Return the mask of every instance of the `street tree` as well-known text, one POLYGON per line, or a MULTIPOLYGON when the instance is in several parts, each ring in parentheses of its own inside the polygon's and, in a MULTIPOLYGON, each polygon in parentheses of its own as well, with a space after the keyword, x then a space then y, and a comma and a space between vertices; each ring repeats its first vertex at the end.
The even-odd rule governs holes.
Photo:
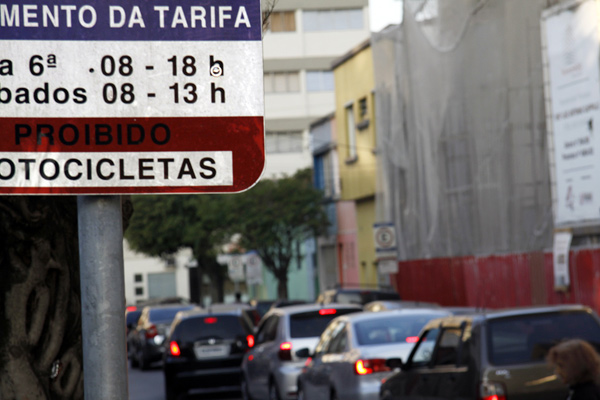
POLYGON ((290 177, 274 180, 264 179, 248 191, 233 196, 230 232, 241 233, 240 246, 248 250, 255 250, 262 259, 264 266, 276 277, 278 284, 278 299, 288 299, 288 272, 293 259, 300 257, 299 250, 301 241, 320 235, 328 227, 328 220, 323 207, 323 193, 312 185, 312 169, 303 169, 290 177))
MULTIPOLYGON (((2 243, 0 250, 0 369, 0 399, 58 400, 83 399, 83 367, 80 286, 76 196, 0 196, 0 236, 2 243)), ((123 221, 125 228, 131 212, 130 203, 124 197, 123 208, 123 221)))
MULTIPOLYGON (((135 211, 125 236, 132 249, 150 256, 155 256, 167 259, 182 249, 189 248, 198 264, 198 288, 201 290, 203 274, 207 274, 214 283, 213 287, 216 291, 217 301, 223 301, 224 295, 224 283, 227 277, 225 267, 217 262, 219 247, 225 240, 223 228, 228 216, 227 209, 227 200, 223 195, 206 194, 202 195, 169 195, 133 196, 133 203, 135 211)), ((198 300, 202 299, 202 292, 198 300)))

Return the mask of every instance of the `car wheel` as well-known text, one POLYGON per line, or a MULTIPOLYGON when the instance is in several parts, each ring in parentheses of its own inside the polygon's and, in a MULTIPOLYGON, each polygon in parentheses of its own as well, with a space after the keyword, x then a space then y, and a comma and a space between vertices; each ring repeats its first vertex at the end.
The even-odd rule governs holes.
POLYGON ((298 387, 298 391, 297 400, 306 400, 303 388, 299 385, 298 387))
POLYGON ((165 390, 166 400, 178 400, 179 396, 179 394, 173 384, 168 381, 165 381, 165 390))
POLYGON ((252 398, 249 392, 248 384, 246 379, 243 377, 242 376, 241 383, 241 390, 242 400, 252 400, 252 398))
POLYGON ((271 381, 269 387, 269 400, 280 400, 280 398, 278 392, 277 387, 274 381, 271 381))

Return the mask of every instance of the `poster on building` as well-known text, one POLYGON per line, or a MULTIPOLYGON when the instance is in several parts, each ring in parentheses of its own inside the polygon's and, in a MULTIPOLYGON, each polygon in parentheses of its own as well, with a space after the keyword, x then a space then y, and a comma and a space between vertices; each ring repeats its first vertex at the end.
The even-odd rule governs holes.
POLYGON ((248 253, 245 258, 246 272, 246 283, 249 285, 259 285, 263 283, 262 274, 262 261, 259 255, 255 253, 248 253))
POLYGON ((545 43, 546 77, 549 81, 546 87, 546 97, 549 129, 552 133, 551 157, 554 161, 552 173, 555 181, 554 190, 555 226, 571 226, 600 221, 600 108, 599 33, 599 6, 597 1, 591 0, 583 1, 579 0, 560 4, 545 11, 542 17, 542 32, 545 43))
POLYGON ((570 284, 569 265, 569 253, 572 236, 571 232, 556 232, 554 235, 553 258, 554 286, 555 290, 566 290, 570 284))

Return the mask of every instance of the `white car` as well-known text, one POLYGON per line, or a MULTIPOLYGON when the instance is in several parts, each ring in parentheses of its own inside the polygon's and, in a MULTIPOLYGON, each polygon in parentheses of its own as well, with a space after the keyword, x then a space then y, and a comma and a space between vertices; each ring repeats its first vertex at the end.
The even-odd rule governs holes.
MULTIPOLYGON (((386 364, 387 358, 399 358, 405 361, 418 340, 420 331, 429 320, 451 315, 448 311, 438 308, 416 308, 385 311, 373 313, 368 312, 338 317, 332 321, 322 335, 314 353, 310 354, 311 358, 298 379, 298 400, 378 400, 381 380, 392 373, 386 364)), ((298 352, 304 356, 309 352, 305 349, 298 352)))
POLYGON ((265 399, 274 400, 291 400, 297 398, 297 379, 306 361, 306 356, 300 356, 296 354, 298 349, 304 349, 306 353, 314 350, 321 334, 332 320, 338 316, 351 313, 362 312, 362 308, 358 305, 343 304, 305 304, 271 309, 262 319, 257 330, 254 347, 246 354, 242 363, 242 378, 241 387, 244 400, 252 399, 257 400, 265 399))

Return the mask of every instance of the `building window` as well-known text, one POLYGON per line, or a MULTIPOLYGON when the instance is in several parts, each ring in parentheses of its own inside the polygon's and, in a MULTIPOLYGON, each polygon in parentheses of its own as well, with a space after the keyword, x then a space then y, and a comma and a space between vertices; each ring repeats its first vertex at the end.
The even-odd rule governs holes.
POLYGON ((354 160, 357 156, 356 132, 355 123, 354 109, 352 104, 346 107, 347 138, 348 152, 348 160, 354 160))
POLYGON ((332 71, 320 70, 315 71, 306 71, 306 84, 308 92, 329 91, 334 91, 334 79, 332 71))
POLYGON ((265 93, 289 93, 300 92, 300 85, 299 72, 295 71, 296 72, 268 72, 264 74, 264 83, 265 93))
POLYGON ((279 12, 273 12, 269 14, 263 12, 263 20, 268 17, 267 24, 267 29, 272 32, 292 32, 296 31, 295 11, 281 11, 279 12))
POLYGON ((266 131, 266 153, 279 153, 302 152, 303 148, 303 140, 302 131, 286 131, 280 132, 266 131))
POLYGON ((367 106, 367 99, 366 97, 359 99, 359 109, 360 119, 362 120, 366 118, 367 116, 368 109, 367 106))
POLYGON ((136 287, 135 290, 135 295, 138 296, 143 296, 144 292, 144 291, 143 287, 136 287))
POLYGON ((354 30, 363 29, 363 9, 347 9, 345 10, 319 10, 303 11, 303 28, 305 32, 318 31, 354 30))
POLYGON ((143 282, 143 275, 141 274, 134 274, 134 282, 139 283, 139 282, 143 282))

